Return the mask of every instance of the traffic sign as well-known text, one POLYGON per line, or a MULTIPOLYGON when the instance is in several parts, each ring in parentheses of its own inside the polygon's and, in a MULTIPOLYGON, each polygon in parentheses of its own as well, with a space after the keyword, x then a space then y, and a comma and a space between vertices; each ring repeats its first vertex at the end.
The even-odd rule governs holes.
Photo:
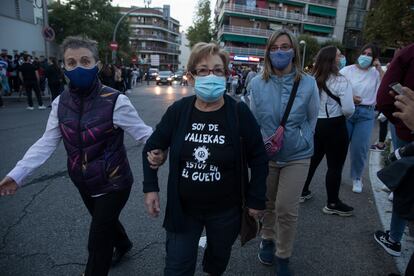
POLYGON ((117 50, 118 48, 118 43, 116 41, 112 41, 111 43, 110 41, 109 47, 113 50, 117 50))
POLYGON ((42 33, 43 36, 46 41, 53 41, 55 37, 55 31, 49 26, 47 26, 43 28, 42 33))

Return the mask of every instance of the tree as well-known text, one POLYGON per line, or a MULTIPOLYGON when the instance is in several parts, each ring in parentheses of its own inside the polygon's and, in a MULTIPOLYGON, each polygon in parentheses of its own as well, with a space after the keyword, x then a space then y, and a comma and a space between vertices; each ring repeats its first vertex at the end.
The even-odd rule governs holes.
MULTIPOLYGON (((306 46, 305 61, 304 63, 305 67, 312 64, 314 58, 318 52, 320 48, 320 46, 318 42, 315 38, 310 35, 304 34, 300 35, 299 35, 297 39, 298 41, 299 42, 303 40, 306 42, 306 46)), ((303 53, 303 47, 304 46, 300 45, 301 53, 303 53)))
POLYGON ((191 49, 196 43, 201 42, 210 42, 213 36, 213 32, 212 28, 211 17, 210 0, 198 0, 198 7, 195 16, 193 25, 188 28, 186 35, 189 41, 189 45, 191 49))
POLYGON ((414 6, 412 0, 401 0, 397 1, 393 0, 383 0, 377 2, 376 6, 368 14, 366 18, 364 31, 363 33, 366 41, 372 41, 377 43, 382 46, 396 46, 400 43, 406 44, 414 42, 414 6))
MULTIPOLYGON (((119 8, 111 6, 111 0, 69 0, 64 5, 58 2, 52 3, 49 7, 51 10, 49 17, 50 24, 56 32, 56 42, 61 43, 65 37, 73 35, 82 35, 98 41, 99 57, 103 60, 110 55, 109 44, 112 38, 114 27, 121 16, 119 8)), ((129 26, 126 19, 120 25, 117 32, 117 40, 121 55, 125 56, 129 55, 131 51, 129 45, 129 26)))
POLYGON ((321 49, 322 48, 328 46, 334 46, 339 49, 342 53, 343 54, 345 50, 345 48, 341 42, 336 40, 328 40, 320 44, 321 49))

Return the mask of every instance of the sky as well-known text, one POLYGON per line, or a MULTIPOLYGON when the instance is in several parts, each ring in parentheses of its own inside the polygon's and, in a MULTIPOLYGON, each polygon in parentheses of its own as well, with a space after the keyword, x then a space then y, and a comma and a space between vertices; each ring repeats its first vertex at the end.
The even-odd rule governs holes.
MULTIPOLYGON (((195 11, 198 0, 152 0, 150 7, 161 7, 166 4, 170 4, 170 12, 172 17, 180 22, 180 31, 186 31, 188 27, 192 25, 195 11)), ((112 0, 112 4, 115 6, 118 5, 121 7, 140 6, 144 6, 144 0, 112 0)), ((214 7, 217 0, 210 0, 211 6, 212 16, 214 12, 214 7)))

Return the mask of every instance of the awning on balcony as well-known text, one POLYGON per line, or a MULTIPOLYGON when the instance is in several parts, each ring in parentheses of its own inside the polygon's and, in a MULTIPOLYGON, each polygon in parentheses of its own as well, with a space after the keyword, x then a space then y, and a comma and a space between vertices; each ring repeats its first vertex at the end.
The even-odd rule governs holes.
POLYGON ((302 7, 306 6, 305 5, 305 3, 293 1, 285 0, 269 0, 269 2, 280 3, 290 5, 302 7))
POLYGON ((267 39, 265 38, 253 37, 240 35, 228 34, 223 34, 221 37, 221 41, 230 41, 247 43, 264 45, 267 43, 267 39))
POLYGON ((308 13, 311 14, 315 14, 319 15, 332 17, 336 17, 336 9, 332 8, 325 7, 319 6, 309 5, 309 8, 308 13))
POLYGON ((304 24, 304 30, 309 31, 317 32, 322 33, 331 33, 333 32, 333 28, 329 27, 327 27, 315 25, 304 24))

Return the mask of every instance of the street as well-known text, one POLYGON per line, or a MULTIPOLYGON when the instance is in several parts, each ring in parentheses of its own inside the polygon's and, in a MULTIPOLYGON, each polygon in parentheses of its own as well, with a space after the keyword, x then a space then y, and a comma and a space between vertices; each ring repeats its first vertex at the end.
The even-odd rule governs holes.
MULTIPOLYGON (((90 217, 66 171, 66 154, 62 142, 52 157, 31 176, 26 181, 27 185, 12 196, 0 198, 0 274, 18 276, 41 275, 82 275, 87 256, 87 241, 90 217)), ((348 218, 326 215, 321 212, 327 198, 324 185, 326 166, 324 160, 316 173, 310 188, 315 196, 311 200, 301 204, 297 236, 291 261, 291 267, 296 275, 386 275, 397 270, 392 257, 385 253, 373 239, 373 233, 377 230, 382 229, 369 182, 367 169, 363 181, 365 185, 362 194, 351 193, 352 184, 349 175, 348 160, 343 173, 343 181, 340 194, 342 200, 355 208, 354 216, 348 218)), ((125 134, 125 143, 135 180, 129 200, 121 215, 121 219, 134 245, 122 264, 111 270, 110 275, 162 275, 165 255, 165 232, 162 226, 165 205, 168 170, 167 163, 161 168, 159 174, 161 205, 161 216, 155 219, 148 216, 143 205, 141 155, 142 145, 137 146, 129 136, 125 134)), ((23 100, 6 102, 6 107, 0 110, 0 177, 5 176, 21 158, 30 145, 34 143, 43 133, 50 110, 26 110, 26 102, 23 100)), ((182 97, 194 94, 191 87, 182 87, 177 84, 170 86, 155 86, 153 83, 149 86, 141 84, 128 95, 141 117, 148 125, 155 127, 168 106, 182 97)), ((259 237, 242 248, 237 240, 225 275, 274 275, 274 268, 261 265, 257 259, 259 237)), ((201 264, 203 250, 200 246, 196 275, 203 275, 201 264)))

